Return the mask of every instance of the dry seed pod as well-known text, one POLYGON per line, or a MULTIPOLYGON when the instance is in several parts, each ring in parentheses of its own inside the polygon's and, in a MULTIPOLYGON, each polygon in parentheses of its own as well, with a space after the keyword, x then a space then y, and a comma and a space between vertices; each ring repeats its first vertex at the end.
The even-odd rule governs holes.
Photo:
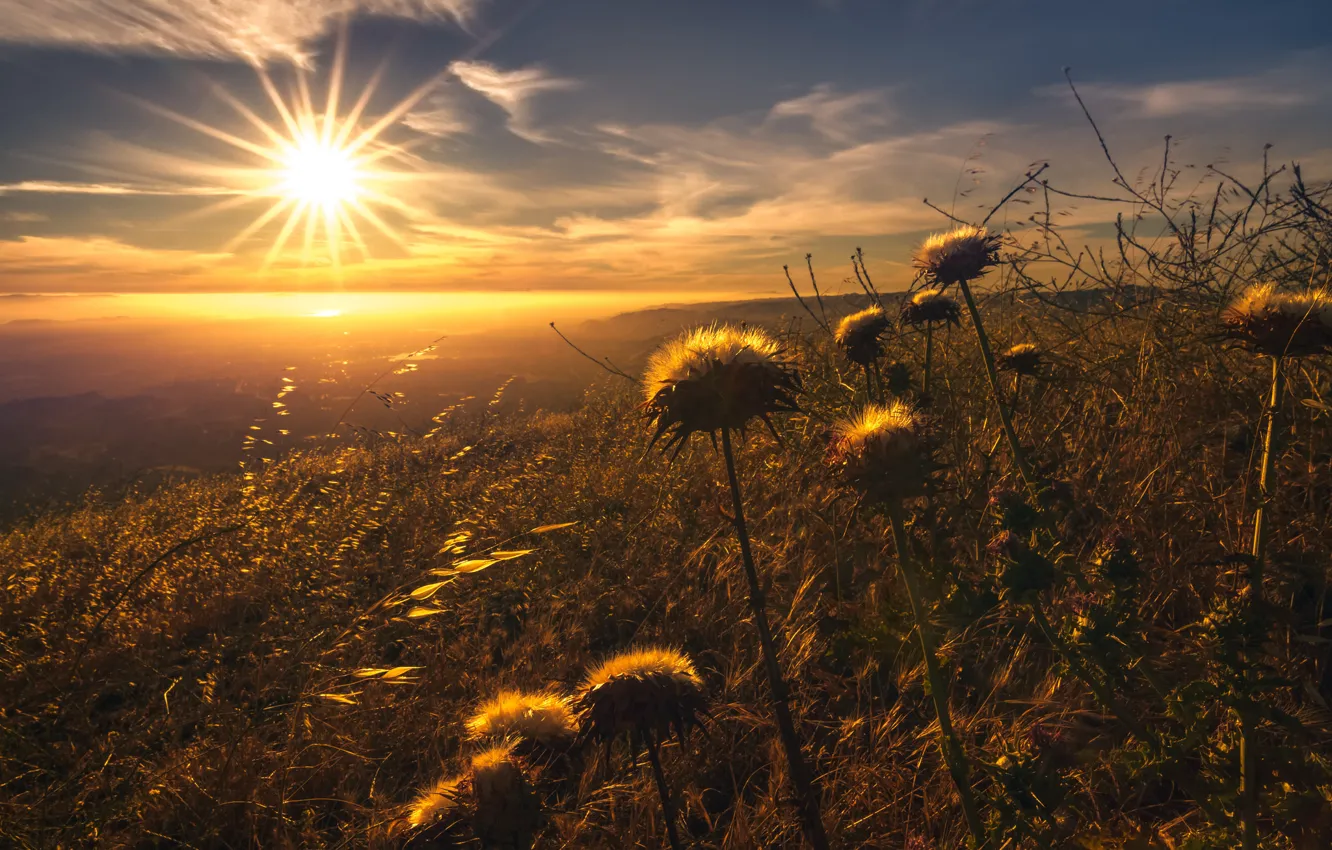
POLYGON ((901 320, 907 324, 916 325, 949 324, 956 325, 960 324, 960 305, 953 299, 938 289, 927 289, 916 292, 903 306, 901 312, 901 320))
POLYGON ((895 402, 886 406, 868 404, 855 417, 834 424, 834 438, 828 454, 829 463, 846 484, 859 491, 869 500, 882 503, 899 501, 921 495, 931 474, 936 469, 927 440, 927 430, 923 418, 906 404, 895 402))
POLYGON ((947 233, 930 236, 918 250, 914 258, 914 265, 922 271, 927 279, 942 286, 978 279, 998 263, 999 235, 991 235, 983 228, 961 226, 947 233))
POLYGON ((772 428, 769 416, 776 412, 797 410, 794 398, 799 389, 797 376, 778 343, 762 330, 723 325, 714 325, 693 330, 659 348, 650 359, 644 378, 646 399, 643 407, 649 420, 655 424, 653 444, 666 435, 665 449, 682 446, 694 432, 714 434, 721 429, 741 430, 756 417, 772 428))
POLYGON ((1028 343, 1022 343, 1010 347, 996 358, 996 367, 1001 371, 1011 371, 1023 376, 1036 376, 1044 362, 1044 354, 1036 345, 1028 343))
POLYGON ((1222 315, 1225 335, 1253 351, 1272 356, 1304 356, 1332 351, 1332 295, 1322 288, 1296 294, 1278 292, 1272 283, 1252 286, 1227 308, 1222 315))
POLYGON ((844 351, 849 362, 864 366, 872 365, 883 354, 882 335, 890 328, 891 324, 881 307, 872 306, 866 309, 846 316, 839 323, 834 335, 834 340, 844 351))

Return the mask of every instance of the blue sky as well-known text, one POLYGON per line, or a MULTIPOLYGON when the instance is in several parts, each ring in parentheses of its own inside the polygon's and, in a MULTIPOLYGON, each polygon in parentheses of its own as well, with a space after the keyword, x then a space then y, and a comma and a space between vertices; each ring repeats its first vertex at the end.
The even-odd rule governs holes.
MULTIPOLYGON (((540 288, 777 291, 783 263, 802 264, 806 250, 838 281, 852 248, 863 245, 886 281, 905 279, 910 244, 944 221, 920 202, 926 196, 967 218, 1002 195, 1033 162, 1049 162, 1052 182, 1076 190, 1107 190, 1109 172, 1063 81, 1062 67, 1072 71, 1127 175, 1160 162, 1162 136, 1173 134, 1176 164, 1254 173, 1267 142, 1276 161, 1298 159, 1313 178, 1332 174, 1332 2, 1038 2, 1034 0, 753 0, 650 2, 474 0, 232 0, 0 0, 0 290, 11 292, 177 292, 321 289, 468 290, 540 288), (302 68, 320 109, 341 33, 347 38, 344 114, 381 64, 383 77, 357 123, 357 131, 391 115, 371 147, 385 155, 361 188, 379 223, 361 219, 354 247, 346 228, 303 235, 303 220, 276 252, 287 209, 237 243, 234 237, 279 199, 262 181, 279 179, 256 152, 208 136, 202 125, 266 147, 270 142, 225 99, 229 96, 285 134, 255 70, 264 67, 288 102, 302 68)), ((1090 239, 1115 210, 1082 205, 1066 217, 1090 239)))

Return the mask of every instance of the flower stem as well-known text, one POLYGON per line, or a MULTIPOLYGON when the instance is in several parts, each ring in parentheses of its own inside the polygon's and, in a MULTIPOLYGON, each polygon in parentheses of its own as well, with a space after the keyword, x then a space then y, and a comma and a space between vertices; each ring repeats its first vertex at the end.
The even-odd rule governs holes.
POLYGON ((948 700, 949 687, 938 665, 933 638, 926 613, 922 604, 922 594, 914 562, 909 552, 900 503, 892 502, 886 505, 895 547, 905 582, 918 637, 925 663, 931 694, 940 728, 941 750, 960 797, 963 812, 976 847, 985 847, 988 838, 971 789, 968 760, 953 728, 948 700))
MULTIPOLYGON (((1272 357, 1272 373, 1261 464, 1259 504, 1255 512, 1252 557, 1249 571, 1250 603, 1258 611, 1264 596, 1264 562, 1269 535, 1269 506, 1277 488, 1274 473, 1275 454, 1273 447, 1280 402, 1284 386, 1281 357, 1272 357)), ((1254 850, 1257 846, 1257 825, 1260 793, 1259 760, 1254 712, 1251 705, 1239 708, 1241 738, 1240 751, 1241 773, 1241 815, 1243 822, 1243 850, 1254 850)), ((1246 678, 1251 677, 1251 671, 1245 671, 1246 678)), ((1262 648, 1256 647, 1253 652, 1260 652, 1262 648)))
POLYGON ((1274 436, 1276 430, 1280 400, 1284 387, 1283 373, 1281 369, 1281 358, 1273 356, 1271 386, 1267 414, 1267 425, 1264 439, 1260 483, 1260 500, 1255 514, 1254 533, 1251 553, 1253 560, 1250 572, 1251 597, 1256 604, 1263 598, 1263 565, 1268 539, 1268 507, 1276 489, 1274 474, 1275 454, 1273 450, 1274 436))
POLYGON ((821 817, 817 782, 808 768, 789 708, 789 690, 782 674, 766 612, 764 595, 755 567, 743 510, 743 501, 735 467, 733 447, 729 429, 722 428, 722 444, 733 504, 734 524, 740 545, 743 565, 748 583, 751 614, 757 630, 777 722, 791 777, 799 799, 802 824, 806 840, 816 850, 828 850, 829 845, 821 817))
POLYGON ((673 850, 682 850, 682 845, 677 831, 675 810, 660 761, 659 754, 659 743, 654 736, 648 735, 646 739, 646 748, 661 801, 669 842, 673 850))
POLYGON ((1012 421, 1011 412, 1005 403, 988 337, 983 325, 982 318, 968 283, 964 281, 959 281, 959 286, 972 319, 982 357, 1004 433, 1020 475, 1029 487, 1035 487, 1036 479, 1018 440, 1012 421))
POLYGON ((928 405, 931 397, 931 385, 933 358, 933 322, 925 322, 926 343, 922 392, 922 400, 928 405))

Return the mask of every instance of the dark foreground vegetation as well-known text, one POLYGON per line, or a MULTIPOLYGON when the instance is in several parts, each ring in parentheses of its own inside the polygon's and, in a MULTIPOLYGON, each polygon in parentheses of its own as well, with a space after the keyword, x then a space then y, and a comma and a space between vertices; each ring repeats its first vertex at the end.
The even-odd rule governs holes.
POLYGON ((923 255, 923 278, 953 303, 928 322, 901 318, 902 297, 877 294, 862 263, 863 307, 884 311, 871 339, 833 341, 836 320, 804 285, 770 361, 800 378, 794 413, 767 398, 743 434, 726 418, 668 429, 652 449, 641 388, 610 375, 570 414, 458 413, 425 439, 363 433, 361 445, 254 463, 248 471, 32 522, 0 538, 0 842, 12 846, 352 847, 365 846, 653 847, 798 847, 816 816, 834 847, 1324 848, 1332 844, 1332 663, 1328 585, 1332 532, 1332 380, 1322 332, 1332 328, 1332 308, 1309 291, 1326 280, 1332 235, 1326 194, 1275 168, 1251 186, 1214 174, 1217 196, 1174 198, 1170 160, 1150 184, 1116 180, 1115 191, 1139 213, 1100 254, 1071 249, 1050 214, 1060 196, 1036 174, 1016 194, 1047 206, 970 272, 923 255), (507 689, 577 695, 569 740, 547 753, 529 739, 489 750, 477 706, 507 689), (873 480, 849 472, 848 419, 871 398, 889 405, 915 441, 873 480), (815 800, 806 806, 772 702, 773 677, 755 624, 765 617, 815 800), (643 658, 594 669, 613 654, 651 645, 680 651, 650 656, 629 704, 597 703, 598 688, 643 658), (734 450, 737 489, 707 431, 734 450), (742 541, 751 543, 759 594, 748 582, 742 541), (1248 285, 1277 283, 1227 311, 1248 285), (684 429, 678 457, 659 449, 684 429), (735 533, 741 497, 749 536, 735 533))

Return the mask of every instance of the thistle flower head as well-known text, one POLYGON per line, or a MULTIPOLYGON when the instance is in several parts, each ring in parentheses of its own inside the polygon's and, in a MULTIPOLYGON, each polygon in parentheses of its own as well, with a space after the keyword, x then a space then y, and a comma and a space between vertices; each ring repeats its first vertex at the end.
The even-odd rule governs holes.
POLYGON ((902 401, 885 406, 874 404, 866 405, 855 417, 834 424, 834 438, 828 454, 829 463, 846 484, 859 491, 869 500, 882 503, 893 502, 920 495, 935 465, 932 459, 924 419, 902 401))
POLYGON ((1019 375, 1030 376, 1037 375, 1044 362, 1044 354, 1036 345, 1029 343, 1022 343, 1010 347, 996 358, 996 366, 999 370, 1015 372, 1019 375))
POLYGON ((1253 285, 1225 309, 1222 316, 1225 335, 1253 351, 1274 356, 1304 356, 1332 351, 1332 294, 1322 288, 1302 293, 1278 292, 1274 284, 1253 285))
POLYGON ((656 427, 652 443, 667 435, 666 447, 683 444, 693 433, 714 433, 721 429, 741 430, 755 417, 772 426, 768 418, 772 413, 797 410, 794 398, 799 389, 798 378, 777 341, 761 330, 727 325, 714 325, 695 329, 662 346, 650 358, 644 378, 645 396, 644 411, 656 427))
POLYGON ((943 286, 977 279, 998 263, 999 235, 989 234, 985 229, 963 225, 947 233, 931 235, 919 248, 914 258, 914 263, 924 274, 928 280, 943 286))
POLYGON ((419 794, 411 804, 401 826, 417 833, 413 839, 429 846, 452 846, 468 826, 483 846, 530 848, 540 819, 540 805, 527 777, 523 765, 514 752, 514 742, 507 741, 478 753, 472 758, 467 770, 460 776, 443 779, 419 794))
POLYGON ((473 740, 510 738, 554 752, 565 752, 576 738, 577 730, 573 713, 564 697, 551 693, 529 693, 511 690, 500 691, 493 699, 480 705, 475 714, 465 722, 468 734, 473 740))
POLYGON ((530 847, 540 818, 540 806, 522 765, 514 751, 514 742, 510 741, 485 750, 472 757, 469 774, 473 807, 471 827, 483 846, 530 847))
POLYGON ((883 354, 881 335, 892 325, 883 310, 876 305, 868 308, 846 316, 839 322, 834 335, 835 342, 842 347, 848 360, 856 364, 864 366, 870 365, 883 354))
POLYGON ((957 302, 939 289, 932 288, 918 291, 909 300, 904 303, 901 312, 901 321, 913 325, 949 324, 956 325, 960 324, 960 308, 957 302))
POLYGON ((673 730, 681 739, 691 726, 700 723, 707 710, 707 701, 703 683, 689 658, 682 653, 669 648, 643 648, 628 651, 612 657, 588 672, 578 691, 576 702, 580 710, 583 738, 609 742, 626 731, 636 745, 641 740, 651 745, 668 737, 673 730))

